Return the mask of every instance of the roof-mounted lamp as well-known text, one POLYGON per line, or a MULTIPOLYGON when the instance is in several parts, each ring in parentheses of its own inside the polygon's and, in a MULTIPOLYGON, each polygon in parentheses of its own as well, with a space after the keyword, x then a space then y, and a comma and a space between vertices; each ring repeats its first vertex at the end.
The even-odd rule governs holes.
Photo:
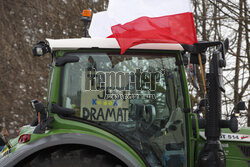
POLYGON ((36 56, 42 56, 50 52, 51 52, 51 50, 48 44, 43 41, 41 41, 35 45, 32 50, 33 51, 33 55, 36 56))
POLYGON ((91 22, 91 18, 92 14, 91 10, 83 10, 82 15, 81 21, 82 20, 84 24, 84 37, 87 37, 88 31, 87 26, 88 28, 89 23, 91 22))

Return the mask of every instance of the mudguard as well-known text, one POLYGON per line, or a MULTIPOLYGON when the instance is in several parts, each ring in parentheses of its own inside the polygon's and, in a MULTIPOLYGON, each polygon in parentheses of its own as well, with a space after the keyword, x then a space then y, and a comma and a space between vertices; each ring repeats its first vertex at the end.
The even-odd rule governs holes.
POLYGON ((53 146, 67 144, 79 144, 86 145, 101 149, 115 156, 125 163, 127 165, 130 167, 139 167, 140 165, 138 161, 127 152, 120 147, 111 142, 108 141, 98 137, 87 134, 73 133, 63 133, 59 134, 56 134, 42 138, 38 140, 23 146, 14 152, 3 157, 0 157, 0 166, 3 167, 11 167, 16 165, 17 164, 22 160, 34 153, 40 150, 48 148, 53 146))

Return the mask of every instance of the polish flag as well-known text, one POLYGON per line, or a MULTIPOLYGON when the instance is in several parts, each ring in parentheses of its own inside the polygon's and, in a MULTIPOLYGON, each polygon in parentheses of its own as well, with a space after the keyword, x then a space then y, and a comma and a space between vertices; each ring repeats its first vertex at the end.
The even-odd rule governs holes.
POLYGON ((143 43, 168 43, 191 44, 197 43, 197 38, 194 23, 190 0, 110 0, 107 11, 97 13, 93 15, 92 22, 90 26, 89 34, 92 38, 115 37, 121 49, 121 55, 129 48, 136 45, 143 43))

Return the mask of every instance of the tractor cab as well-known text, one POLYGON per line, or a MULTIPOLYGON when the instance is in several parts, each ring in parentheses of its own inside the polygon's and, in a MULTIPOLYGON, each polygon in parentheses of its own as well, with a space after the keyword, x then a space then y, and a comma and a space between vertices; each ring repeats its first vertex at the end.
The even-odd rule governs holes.
POLYGON ((51 76, 51 87, 49 91, 49 104, 51 108, 50 114, 57 113, 63 119, 83 122, 106 130, 110 133, 116 135, 133 148, 152 166, 175 166, 177 162, 179 167, 186 164, 186 140, 184 112, 185 106, 187 106, 185 98, 186 94, 182 80, 186 80, 182 64, 181 51, 184 49, 178 44, 148 44, 140 45, 129 50, 125 54, 120 55, 119 47, 114 39, 93 39, 81 38, 83 39, 47 40, 53 56, 53 68, 51 76), (58 108, 71 109, 73 114, 68 114, 58 113, 58 108), (55 81, 59 89, 54 89, 55 81))

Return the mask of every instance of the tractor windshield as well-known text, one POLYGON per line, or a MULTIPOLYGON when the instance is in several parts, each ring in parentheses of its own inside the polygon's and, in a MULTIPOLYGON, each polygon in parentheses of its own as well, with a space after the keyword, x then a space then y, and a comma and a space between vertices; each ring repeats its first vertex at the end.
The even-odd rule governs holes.
POLYGON ((176 62, 177 54, 148 54, 132 53, 125 55, 120 55, 116 53, 68 53, 67 56, 78 56, 81 60, 76 63, 69 63, 64 66, 63 74, 62 93, 62 103, 63 107, 74 109, 76 112, 75 117, 96 123, 116 133, 118 133, 139 151, 151 166, 185 166, 185 149, 184 118, 183 110, 184 106, 182 88, 180 77, 180 69, 176 62))

